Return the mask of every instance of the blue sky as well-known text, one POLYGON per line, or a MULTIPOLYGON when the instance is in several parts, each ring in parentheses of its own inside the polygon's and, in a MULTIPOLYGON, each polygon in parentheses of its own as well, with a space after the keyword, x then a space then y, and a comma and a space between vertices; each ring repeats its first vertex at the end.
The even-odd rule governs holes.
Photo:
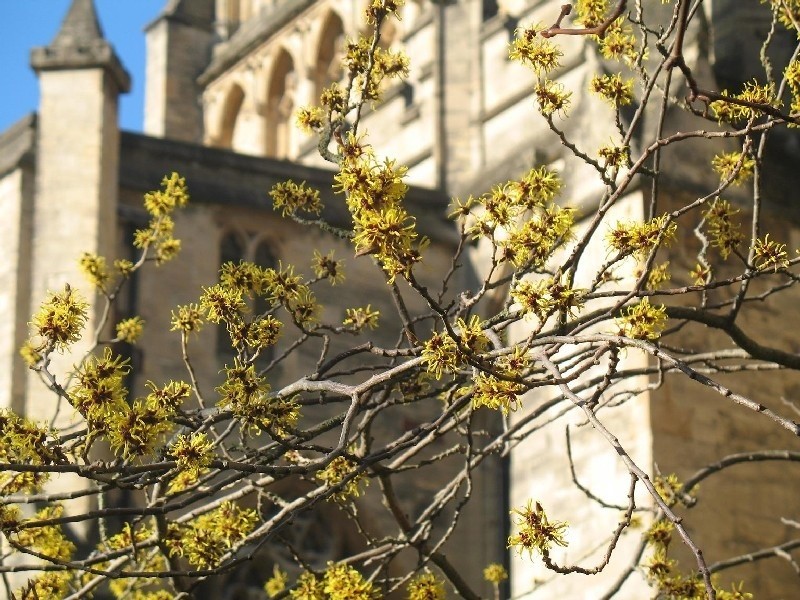
MULTIPOLYGON (((0 72, 4 82, 8 82, 0 96, 0 132, 28 113, 36 110, 38 103, 38 83, 35 75, 29 66, 29 52, 32 47, 48 45, 56 34, 72 0, 0 0, 0 72)), ((131 92, 122 96, 120 111, 121 128, 141 132, 144 79, 145 42, 143 28, 158 15, 167 0, 94 0, 102 27, 106 37, 113 45, 133 80, 131 92)))

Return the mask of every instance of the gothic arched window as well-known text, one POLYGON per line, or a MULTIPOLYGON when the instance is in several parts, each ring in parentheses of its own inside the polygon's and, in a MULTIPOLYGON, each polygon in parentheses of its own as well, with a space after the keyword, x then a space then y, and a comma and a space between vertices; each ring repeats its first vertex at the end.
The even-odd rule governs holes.
POLYGON ((238 263, 244 259, 245 251, 243 242, 238 234, 231 232, 224 235, 220 244, 220 266, 228 262, 238 263))
POLYGON ((296 75, 294 71, 294 61, 285 49, 281 49, 274 61, 267 92, 267 109, 265 154, 269 157, 280 158, 288 158, 291 152, 291 130, 292 118, 295 106, 296 75))
POLYGON ((314 75, 315 93, 315 102, 318 100, 324 89, 342 78, 341 51, 343 46, 344 28, 341 18, 335 12, 331 11, 326 18, 320 34, 314 75))
POLYGON ((225 99, 222 111, 222 120, 217 145, 224 148, 232 148, 235 135, 236 126, 241 108, 244 101, 244 92, 239 85, 234 84, 228 93, 225 99))

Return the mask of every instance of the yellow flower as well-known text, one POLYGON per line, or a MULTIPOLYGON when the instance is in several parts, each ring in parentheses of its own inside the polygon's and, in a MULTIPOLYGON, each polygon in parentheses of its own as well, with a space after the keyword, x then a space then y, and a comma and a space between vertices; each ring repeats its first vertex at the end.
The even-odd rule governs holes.
POLYGON ((498 563, 491 563, 483 571, 483 576, 486 581, 494 584, 498 584, 507 579, 508 579, 508 574, 504 566, 498 563))
POLYGON ((132 344, 136 343, 142 334, 143 330, 144 322, 140 317, 136 316, 119 322, 116 327, 117 338, 121 341, 132 344))
POLYGON ((43 339, 56 350, 64 350, 70 344, 80 339, 81 332, 87 320, 89 304, 75 291, 67 284, 63 292, 51 293, 40 309, 32 318, 32 324, 37 335, 43 339))
POLYGON ((407 589, 408 593, 407 600, 445 600, 446 596, 445 588, 443 582, 436 577, 431 573, 424 573, 412 580, 409 584, 407 589))

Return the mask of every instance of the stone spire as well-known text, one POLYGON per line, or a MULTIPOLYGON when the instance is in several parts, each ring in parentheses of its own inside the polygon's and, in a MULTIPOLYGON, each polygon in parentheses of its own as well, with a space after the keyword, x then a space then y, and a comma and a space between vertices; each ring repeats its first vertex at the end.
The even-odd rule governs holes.
POLYGON ((31 66, 38 72, 50 70, 65 70, 91 68, 105 68, 120 92, 127 92, 130 88, 130 76, 123 66, 112 46, 104 37, 97 15, 93 0, 73 0, 68 12, 62 23, 59 31, 49 46, 34 48, 31 53, 31 66))
POLYGON ((74 0, 51 46, 56 47, 76 47, 85 46, 105 39, 98 20, 93 0, 74 0))

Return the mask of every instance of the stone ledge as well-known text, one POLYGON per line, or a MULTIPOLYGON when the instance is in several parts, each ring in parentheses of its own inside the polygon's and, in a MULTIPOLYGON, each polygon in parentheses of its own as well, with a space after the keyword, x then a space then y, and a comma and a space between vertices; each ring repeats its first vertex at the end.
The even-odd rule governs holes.
MULTIPOLYGON (((343 196, 332 193, 333 171, 282 160, 242 155, 231 151, 122 131, 120 163, 120 187, 126 190, 143 193, 157 188, 165 174, 175 170, 186 177, 193 203, 271 209, 268 191, 277 183, 289 179, 306 182, 320 191, 325 207, 321 218, 338 227, 350 228, 352 219, 345 206, 343 196)), ((441 191, 411 186, 406 197, 406 205, 410 213, 416 217, 418 232, 440 243, 457 244, 458 236, 451 222, 445 219, 449 198, 441 191)))
POLYGON ((94 40, 79 46, 60 47, 56 46, 34 48, 30 55, 30 65, 37 73, 41 71, 83 69, 101 68, 109 71, 120 91, 124 93, 130 91, 131 79, 129 74, 120 61, 112 46, 104 40, 94 40))

